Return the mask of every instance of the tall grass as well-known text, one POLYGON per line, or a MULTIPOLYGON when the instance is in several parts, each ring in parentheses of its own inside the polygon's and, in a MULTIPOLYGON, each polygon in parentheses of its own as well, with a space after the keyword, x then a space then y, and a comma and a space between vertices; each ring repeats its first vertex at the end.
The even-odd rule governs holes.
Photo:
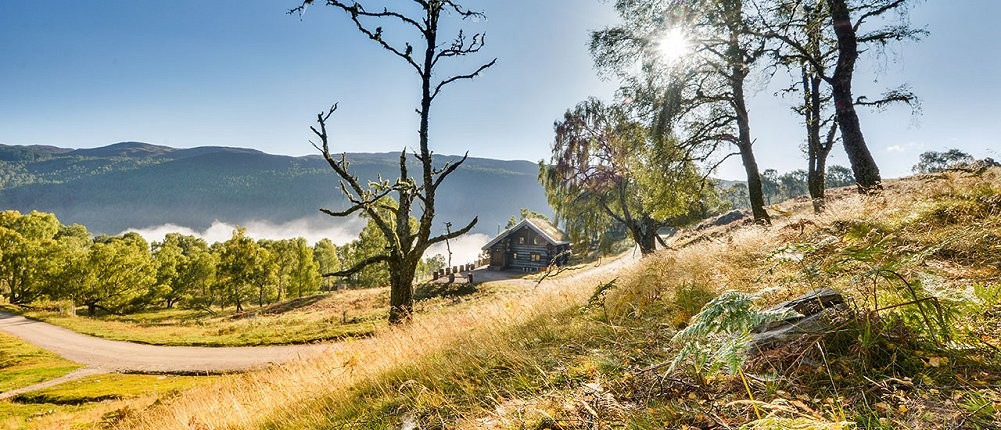
MULTIPOLYGON (((889 183, 882 197, 862 197, 845 191, 820 215, 811 214, 809 201, 787 202, 771 227, 727 227, 675 239, 680 249, 661 252, 636 264, 610 265, 586 275, 573 274, 495 300, 417 316, 408 326, 387 329, 368 339, 348 341, 328 355, 248 374, 226 383, 193 390, 150 409, 126 416, 120 426, 138 429, 185 428, 601 428, 627 424, 637 428, 747 424, 767 428, 790 426, 846 428, 853 424, 922 426, 920 406, 879 392, 885 378, 920 381, 932 387, 942 377, 942 392, 995 367, 958 356, 938 357, 954 344, 929 342, 943 333, 922 333, 921 307, 906 302, 933 296, 955 311, 946 330, 954 340, 960 333, 996 344, 1001 318, 997 294, 1001 270, 1001 183, 996 169, 978 178, 951 174, 889 183), (751 293, 770 288, 769 305, 824 285, 845 292, 862 315, 833 338, 807 347, 820 352, 815 361, 797 358, 808 373, 782 376, 802 386, 755 380, 723 380, 706 388, 708 398, 697 397, 686 384, 645 369, 661 369, 679 351, 667 341, 718 294, 728 289, 751 293), (590 297, 601 304, 581 314, 590 297)), ((988 397, 959 393, 968 411, 968 422, 995 424, 982 411, 1000 409, 988 397)))
MULTIPOLYGON (((251 373, 235 381, 190 391, 181 398, 133 417, 122 425, 138 429, 187 428, 309 428, 330 423, 331 417, 374 406, 357 397, 359 388, 379 394, 395 390, 420 389, 413 386, 389 386, 385 382, 394 381, 393 372, 422 373, 425 379, 448 379, 450 370, 443 354, 483 350, 479 346, 488 345, 495 354, 510 354, 503 361, 525 363, 526 358, 517 356, 519 349, 503 347, 521 339, 513 335, 510 328, 527 326, 560 330, 549 325, 547 319, 577 308, 586 300, 594 286, 614 276, 612 270, 587 275, 563 278, 530 291, 501 300, 448 312, 418 315, 407 326, 389 329, 371 339, 344 342, 342 349, 322 357, 251 373)), ((426 407, 436 407, 441 399, 422 399, 426 407)), ((389 419, 402 421, 403 415, 391 415, 389 419)), ((450 363, 470 363, 463 360, 454 360, 450 363)))

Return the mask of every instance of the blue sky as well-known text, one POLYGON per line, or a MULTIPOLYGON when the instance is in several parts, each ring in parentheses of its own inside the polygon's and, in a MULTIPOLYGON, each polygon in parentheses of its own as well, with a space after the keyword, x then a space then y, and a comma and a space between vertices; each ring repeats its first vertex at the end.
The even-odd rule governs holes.
MULTIPOLYGON (((0 0, 0 143, 20 145, 41 144, 68 147, 95 147, 129 139, 179 147, 214 145, 250 147, 276 154, 309 155, 308 127, 317 112, 336 101, 341 104, 332 127, 337 151, 382 152, 415 145, 417 78, 407 67, 359 35, 347 18, 326 7, 313 6, 302 19, 284 14, 294 1, 138 1, 130 0, 54 1, 0 0)), ((616 22, 609 3, 596 0, 485 0, 474 3, 488 15, 488 21, 471 24, 471 29, 487 32, 487 45, 477 60, 499 59, 497 65, 475 81, 456 84, 440 97, 432 111, 432 147, 437 153, 454 154, 469 150, 472 156, 536 161, 548 155, 553 123, 567 108, 591 95, 611 100, 616 84, 598 79, 586 48, 588 31, 616 22)), ((863 63, 857 88, 863 92, 908 83, 923 98, 923 115, 913 117, 905 107, 862 115, 863 129, 885 177, 906 175, 921 151, 957 147, 975 155, 999 158, 997 136, 1001 136, 1001 88, 996 81, 1001 64, 995 44, 1001 37, 1001 2, 989 0, 919 2, 910 19, 932 31, 924 41, 896 46, 888 61, 863 63)), ((761 167, 785 171, 806 167, 799 149, 802 128, 788 109, 789 101, 772 95, 778 83, 755 82, 751 106, 752 130, 761 167)), ((724 164, 718 173, 723 178, 741 179, 742 167, 735 161, 724 164)), ((832 163, 845 164, 843 150, 837 147, 832 163)))

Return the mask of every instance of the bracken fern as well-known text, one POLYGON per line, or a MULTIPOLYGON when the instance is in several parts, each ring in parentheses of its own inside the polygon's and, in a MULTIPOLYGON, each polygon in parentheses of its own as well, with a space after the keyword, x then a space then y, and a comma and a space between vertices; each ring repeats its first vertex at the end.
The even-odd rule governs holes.
POLYGON ((683 346, 671 364, 669 372, 674 370, 683 363, 690 363, 697 377, 703 380, 723 370, 735 374, 743 363, 745 350, 754 328, 764 324, 798 315, 795 311, 759 310, 753 306, 755 300, 768 293, 769 289, 753 294, 738 291, 728 290, 706 304, 700 312, 691 319, 689 326, 677 333, 671 342, 683 346))

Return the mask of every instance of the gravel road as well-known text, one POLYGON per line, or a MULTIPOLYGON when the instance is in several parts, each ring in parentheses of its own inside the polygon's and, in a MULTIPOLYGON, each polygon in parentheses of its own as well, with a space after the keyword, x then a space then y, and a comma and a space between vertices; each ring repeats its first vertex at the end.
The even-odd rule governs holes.
POLYGON ((330 348, 336 348, 335 344, 329 344, 222 348, 157 346, 103 339, 74 332, 64 328, 0 311, 0 331, 20 338, 27 342, 55 353, 69 360, 108 372, 181 373, 240 371, 318 354, 330 348))

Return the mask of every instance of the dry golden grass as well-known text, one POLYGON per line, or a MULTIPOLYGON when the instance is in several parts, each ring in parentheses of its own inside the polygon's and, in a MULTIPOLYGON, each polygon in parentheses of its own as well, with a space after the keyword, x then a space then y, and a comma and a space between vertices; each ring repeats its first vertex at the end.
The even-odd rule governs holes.
MULTIPOLYGON (((413 322, 404 327, 388 329, 371 339, 344 342, 344 349, 321 358, 269 369, 245 375, 237 380, 189 391, 183 397, 147 411, 123 424, 127 428, 141 429, 190 428, 260 428, 281 417, 294 417, 295 422, 314 423, 327 422, 325 414, 341 402, 352 403, 352 388, 402 367, 418 363, 432 364, 425 359, 461 345, 506 345, 511 339, 507 337, 509 328, 578 306, 588 296, 595 285, 615 275, 620 266, 607 265, 611 270, 594 271, 582 276, 567 277, 505 299, 462 308, 452 312, 416 315, 413 322), (322 406, 316 404, 315 399, 323 399, 326 404, 322 406)), ((440 368, 428 372, 442 372, 440 368)))
MULTIPOLYGON (((1001 252, 1001 180, 997 169, 979 177, 953 174, 888 182, 881 197, 861 197, 848 190, 836 190, 825 214, 813 215, 808 200, 786 202, 776 210, 772 226, 722 227, 675 239, 675 250, 663 251, 637 264, 623 263, 553 280, 536 289, 520 289, 447 311, 419 314, 408 326, 386 329, 370 339, 345 342, 340 350, 320 358, 247 374, 230 381, 200 388, 128 417, 120 426, 135 429, 190 428, 206 429, 297 428, 330 427, 381 428, 409 423, 425 428, 516 428, 555 422, 554 414, 631 424, 637 428, 658 428, 677 422, 747 424, 764 428, 791 426, 850 428, 841 397, 804 397, 787 415, 781 407, 757 417, 765 406, 788 405, 774 387, 755 385, 756 404, 725 380, 715 389, 722 399, 737 400, 712 410, 732 413, 732 417, 687 416, 681 413, 715 400, 679 398, 656 399, 649 409, 628 409, 602 388, 602 382, 614 382, 620 389, 640 384, 631 370, 607 370, 600 362, 602 356, 637 356, 636 366, 664 360, 666 338, 707 300, 706 292, 775 290, 768 301, 778 301, 820 286, 830 286, 867 301, 867 284, 859 275, 874 266, 894 268, 910 279, 918 279, 937 291, 968 291, 974 282, 998 284, 1001 252), (600 325, 577 313, 598 284, 617 277, 619 287, 609 291, 600 325), (871 253, 847 262, 838 259, 859 249, 871 253), (661 335, 647 343, 627 341, 650 333, 661 335), (589 343, 574 340, 590 335, 597 337, 589 343), (600 352, 593 345, 608 346, 600 352)), ((932 428, 896 403, 894 423, 918 428, 932 428)), ((868 401, 852 412, 857 420, 882 425, 881 411, 869 411, 868 401)), ((941 407, 957 422, 964 418, 959 402, 941 407)))

